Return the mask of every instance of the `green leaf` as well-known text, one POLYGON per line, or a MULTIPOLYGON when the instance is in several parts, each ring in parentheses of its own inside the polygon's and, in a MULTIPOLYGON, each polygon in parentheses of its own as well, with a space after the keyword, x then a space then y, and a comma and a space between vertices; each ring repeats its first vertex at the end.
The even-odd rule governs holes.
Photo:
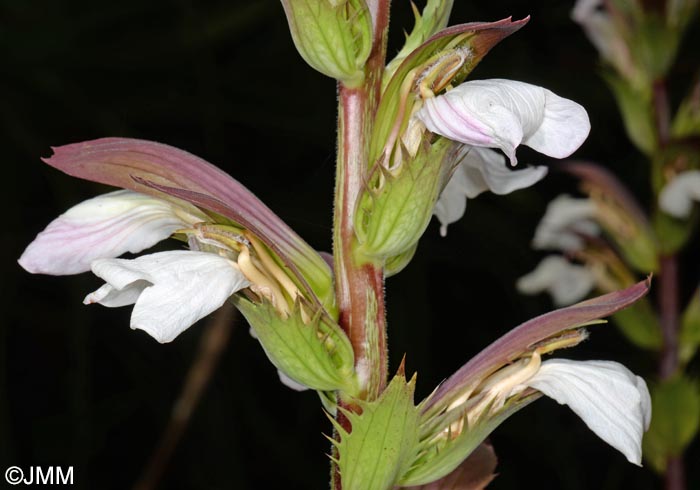
POLYGON ((613 317, 613 321, 626 338, 632 343, 638 347, 656 351, 660 350, 662 346, 662 336, 657 317, 650 303, 647 298, 643 298, 627 308, 616 313, 613 317))
POLYGON ((354 395, 357 391, 357 381, 354 372, 354 354, 349 340, 341 328, 323 313, 318 313, 312 318, 305 318, 301 310, 302 306, 297 303, 294 311, 286 318, 282 318, 271 304, 267 301, 257 304, 241 297, 234 297, 234 303, 246 318, 271 362, 280 370, 293 380, 312 389, 323 391, 332 391, 339 390, 354 395))
POLYGON ((408 383, 402 373, 396 375, 378 399, 370 402, 359 400, 354 401, 361 408, 361 414, 339 408, 351 423, 352 430, 348 432, 332 419, 340 440, 332 440, 337 449, 338 457, 336 461, 340 471, 343 490, 385 490, 393 487, 408 468, 415 454, 418 438, 418 411, 414 404, 415 377, 408 383))
POLYGON ((679 338, 680 359, 684 364, 690 361, 695 354, 700 344, 700 287, 694 293, 682 316, 681 327, 679 338))
POLYGON ((645 458, 657 472, 663 473, 665 469, 667 458, 680 455, 697 434, 700 426, 700 389, 697 382, 684 377, 678 377, 651 387, 652 405, 652 420, 650 428, 643 439, 643 449, 645 458))

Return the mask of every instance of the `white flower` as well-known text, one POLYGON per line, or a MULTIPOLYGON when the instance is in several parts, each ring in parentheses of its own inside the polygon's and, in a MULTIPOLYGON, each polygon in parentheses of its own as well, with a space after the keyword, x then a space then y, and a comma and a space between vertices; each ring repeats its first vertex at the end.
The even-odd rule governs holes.
POLYGON ((519 292, 532 295, 547 291, 552 297, 553 303, 558 307, 573 304, 585 298, 594 287, 596 282, 593 272, 585 266, 573 264, 563 257, 556 255, 552 255, 543 259, 533 271, 518 279, 516 287, 519 292))
POLYGON ((107 283, 84 299, 84 304, 99 303, 108 307, 116 307, 134 304, 130 325, 132 329, 142 329, 161 343, 169 342, 197 321, 220 307, 233 293, 251 285, 234 262, 216 254, 190 251, 169 251, 142 256, 133 260, 119 259, 97 259, 92 264, 92 271, 107 283))
POLYGON ((596 216, 596 207, 594 202, 585 198, 573 198, 567 195, 560 195, 548 204, 545 214, 537 226, 532 244, 535 249, 553 249, 565 251, 574 251, 579 250, 585 245, 581 235, 596 235, 600 234, 600 228, 594 220, 596 216))
POLYGON ((635 375, 624 366, 618 363, 609 361, 575 361, 563 359, 552 359, 542 363, 537 373, 513 391, 529 386, 562 404, 568 405, 586 424, 595 434, 623 454, 632 463, 641 465, 641 443, 644 432, 648 429, 651 419, 651 400, 645 381, 640 377, 635 375))
POLYGON ((196 208, 184 202, 179 206, 167 201, 126 190, 119 190, 84 201, 71 208, 48 225, 25 250, 18 262, 28 272, 56 275, 75 274, 88 271, 93 260, 100 258, 116 257, 128 252, 135 253, 144 250, 165 239, 178 229, 206 218, 196 208))
POLYGON ((700 170, 690 170, 679 174, 664 186, 659 196, 659 207, 666 213, 677 218, 688 218, 692 212, 693 201, 700 201, 700 170))
POLYGON ((466 82, 440 96, 426 99, 423 107, 415 114, 431 132, 468 145, 501 149, 515 166, 516 161, 515 150, 518 145, 523 144, 551 157, 562 158, 569 156, 584 142, 590 130, 590 123, 585 109, 573 101, 563 98, 544 88, 517 81, 493 79, 466 82))
POLYGON ((440 234, 445 237, 447 230, 447 226, 461 218, 464 214, 467 200, 475 197, 485 191, 490 191, 496 194, 503 195, 532 185, 542 179, 547 173, 547 167, 543 166, 529 167, 516 171, 511 170, 507 167, 504 155, 495 151, 484 148, 465 146, 462 155, 461 160, 439 198, 435 206, 433 213, 441 223, 440 234))

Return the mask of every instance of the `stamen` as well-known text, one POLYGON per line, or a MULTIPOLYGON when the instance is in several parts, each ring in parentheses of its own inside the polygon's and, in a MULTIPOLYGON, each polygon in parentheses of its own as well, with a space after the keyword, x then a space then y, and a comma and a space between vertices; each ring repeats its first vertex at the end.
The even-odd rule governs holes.
POLYGON ((284 297, 282 292, 276 284, 255 266, 250 255, 250 251, 247 247, 243 247, 238 258, 238 265, 243 273, 250 282, 257 286, 259 291, 270 300, 277 311, 286 319, 289 314, 289 308, 287 302, 284 297))

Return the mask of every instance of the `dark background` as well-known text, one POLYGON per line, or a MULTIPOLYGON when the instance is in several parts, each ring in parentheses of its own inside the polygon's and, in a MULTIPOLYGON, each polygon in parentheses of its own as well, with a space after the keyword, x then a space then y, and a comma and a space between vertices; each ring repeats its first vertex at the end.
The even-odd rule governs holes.
MULTIPOLYGON (((156 445, 195 353, 202 328, 196 325, 167 346, 128 328, 130 310, 82 306, 82 298, 101 283, 90 274, 67 277, 30 276, 15 263, 23 249, 52 218, 76 203, 108 189, 66 176, 39 162, 51 146, 112 135, 151 139, 183 148, 217 164, 249 187, 316 248, 330 251, 336 98, 334 82, 309 69, 295 52, 279 1, 167 0, 71 1, 1 0, 0 5, 0 127, 3 157, 2 324, 0 331, 0 470, 10 465, 74 465, 76 488, 123 489, 134 485, 156 445)), ((501 333, 552 308, 546 296, 523 298, 514 291, 514 279, 533 268, 540 256, 528 249, 534 227, 550 197, 576 186, 555 172, 544 183, 506 197, 486 195, 469 202, 467 214, 442 240, 432 222, 410 267, 386 283, 392 370, 406 352, 408 371, 419 371, 418 399, 501 333)), ((237 320, 230 344, 166 471, 159 488, 327 488, 328 443, 320 434, 331 430, 314 393, 295 393, 282 386, 242 320, 237 320)), ((596 53, 569 16, 573 1, 456 2, 451 23, 531 16, 530 24, 494 49, 474 72, 472 78, 510 78, 541 85, 585 105, 594 129, 578 154, 609 166, 647 200, 646 163, 626 138, 610 92, 600 78, 596 53)), ((647 469, 638 469, 596 437, 567 409, 543 399, 506 422, 491 438, 501 461, 493 488, 518 488, 523 484, 562 489, 659 488, 659 480, 647 469)), ((584 346, 567 354, 571 357, 615 359, 653 380, 655 361, 626 343, 613 326, 601 326, 584 346)), ((691 47, 700 43, 696 21, 674 70, 671 89, 676 104, 700 64, 691 47)), ((404 30, 412 27, 408 0, 395 0, 390 53, 398 51, 404 30)), ((700 488, 698 465, 689 464, 690 488, 700 488)), ((524 149, 520 160, 553 163, 524 149)), ((697 440, 687 461, 699 460, 697 440)))

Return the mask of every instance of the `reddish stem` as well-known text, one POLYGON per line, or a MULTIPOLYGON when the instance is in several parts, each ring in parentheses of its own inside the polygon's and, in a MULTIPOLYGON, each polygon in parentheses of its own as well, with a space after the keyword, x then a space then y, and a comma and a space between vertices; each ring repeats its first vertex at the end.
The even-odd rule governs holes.
POLYGON ((678 330, 679 324, 678 275, 678 265, 676 256, 662 256, 660 260, 659 297, 660 323, 662 331, 663 345, 659 366, 659 375, 662 380, 670 378, 676 371, 678 367, 678 330))
MULTIPOLYGON (((360 397, 367 399, 377 398, 386 385, 388 371, 384 295, 384 273, 381 265, 361 261, 354 252, 357 242, 354 227, 356 203, 364 188, 366 173, 370 167, 368 159, 369 139, 380 96, 381 78, 385 66, 386 38, 389 19, 389 0, 369 0, 367 4, 374 24, 374 38, 372 51, 365 65, 365 81, 358 87, 348 87, 339 82, 338 156, 336 179, 334 227, 334 268, 340 325, 348 335, 354 350, 356 369, 361 386, 360 397)), ((339 468, 334 463, 332 467, 331 483, 334 490, 341 490, 342 484, 339 468)), ((335 418, 344 430, 350 432, 353 428, 339 409, 335 418)), ((358 410, 350 401, 340 399, 339 406, 352 411, 358 410)), ((337 458, 335 447, 332 451, 337 458)))

